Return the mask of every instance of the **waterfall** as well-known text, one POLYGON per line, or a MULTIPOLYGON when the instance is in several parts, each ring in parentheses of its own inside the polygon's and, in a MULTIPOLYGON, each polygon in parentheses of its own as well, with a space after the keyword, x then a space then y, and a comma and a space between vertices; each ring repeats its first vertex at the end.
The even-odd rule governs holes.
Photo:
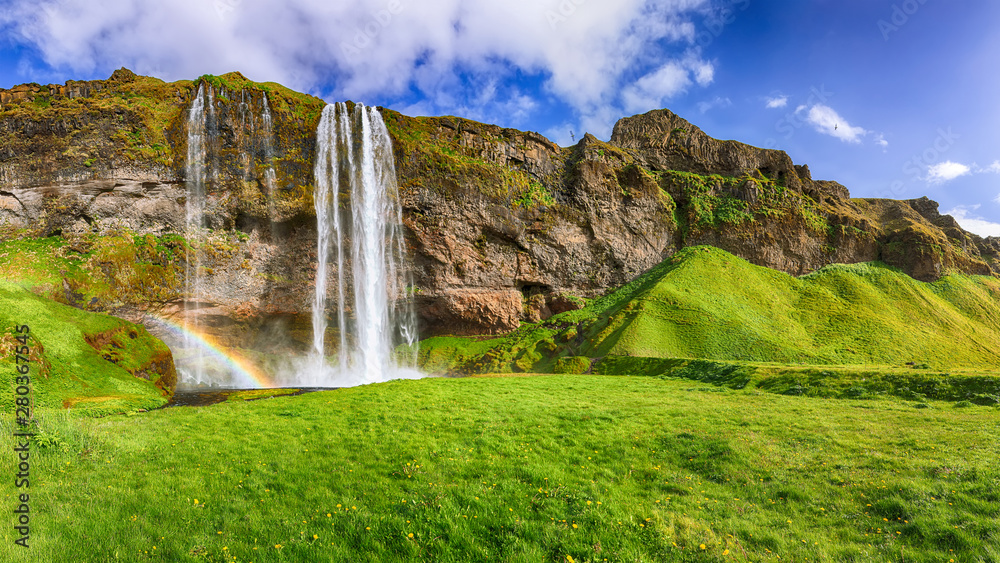
MULTIPOLYGON (((186 323, 194 328, 193 332, 184 334, 182 345, 186 353, 178 361, 178 369, 182 382, 196 385, 206 383, 205 355, 195 336, 199 322, 195 310, 199 305, 198 300, 202 293, 201 266, 197 249, 204 225, 206 189, 205 188, 208 122, 205 109, 205 93, 204 84, 200 84, 191 106, 188 119, 186 178, 188 193, 185 204, 186 212, 185 232, 189 245, 185 269, 185 290, 184 315, 186 323)), ((213 112, 212 92, 209 88, 208 112, 213 112)))
POLYGON ((274 225, 273 221, 276 214, 275 200, 276 174, 274 167, 274 152, 272 138, 272 131, 273 125, 267 96, 265 92, 262 97, 262 116, 261 121, 262 123, 263 155, 266 166, 263 177, 263 183, 268 209, 268 216, 271 220, 270 224, 272 241, 275 239, 274 225))
POLYGON ((402 235, 402 218, 393 160, 392 143, 380 114, 373 108, 357 104, 351 112, 343 102, 325 107, 317 131, 317 151, 314 198, 318 233, 317 249, 318 259, 313 307, 313 343, 311 377, 316 385, 351 385, 419 375, 413 368, 415 362, 416 324, 412 304, 405 294, 410 283, 405 267, 405 247, 402 235), (331 258, 336 263, 336 326, 339 337, 336 367, 329 366, 325 358, 327 325, 328 271, 331 258), (393 355, 398 344, 407 344, 405 357, 393 355))
POLYGON ((264 148, 264 158, 267 164, 264 174, 264 185, 267 191, 269 206, 270 216, 273 217, 273 199, 272 195, 275 185, 276 175, 273 164, 274 153, 272 139, 272 117, 270 112, 268 99, 265 92, 262 97, 262 127, 263 131, 262 135, 264 148))

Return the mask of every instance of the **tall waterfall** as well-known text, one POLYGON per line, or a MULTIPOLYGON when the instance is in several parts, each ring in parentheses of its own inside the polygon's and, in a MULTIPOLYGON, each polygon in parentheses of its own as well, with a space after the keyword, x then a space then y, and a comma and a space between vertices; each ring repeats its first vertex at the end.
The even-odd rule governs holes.
POLYGON ((358 104, 351 112, 343 102, 325 107, 318 127, 314 198, 318 233, 318 260, 313 307, 313 385, 352 385, 420 375, 415 371, 416 323, 412 304, 405 294, 410 284, 405 267, 405 248, 401 230, 402 218, 394 167, 391 140, 378 110, 358 104), (326 363, 327 307, 331 292, 336 302, 336 327, 339 341, 336 366, 326 363), (336 287, 327 287, 330 262, 336 265, 336 287), (394 356, 394 348, 406 343, 405 353, 394 356))
POLYGON ((189 244, 189 254, 186 260, 185 273, 185 320, 194 330, 184 334, 182 345, 186 353, 179 360, 179 371, 183 382, 198 385, 206 382, 206 359, 204 350, 194 334, 198 332, 198 316, 195 310, 200 306, 199 299, 203 294, 201 266, 197 250, 205 225, 207 146, 210 123, 214 121, 214 97, 210 87, 206 93, 203 83, 198 89, 190 110, 188 121, 186 179, 188 194, 185 204, 186 212, 186 234, 189 244))

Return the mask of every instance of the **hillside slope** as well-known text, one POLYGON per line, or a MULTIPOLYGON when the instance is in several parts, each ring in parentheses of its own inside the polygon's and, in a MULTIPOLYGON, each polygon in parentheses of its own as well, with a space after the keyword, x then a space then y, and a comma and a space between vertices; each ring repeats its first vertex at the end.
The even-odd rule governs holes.
MULTIPOLYGON (((24 365, 23 361, 15 358, 16 347, 28 346, 29 373, 33 406, 40 407, 63 407, 97 415, 132 411, 163 406, 174 391, 176 373, 171 353, 165 344, 148 333, 142 326, 102 314, 90 313, 40 297, 14 284, 0 281, 0 356, 5 366, 2 379, 7 389, 14 389, 15 365, 24 365), (27 345, 15 338, 24 334, 15 332, 16 326, 27 326, 27 345)), ((0 403, 6 412, 13 412, 14 393, 4 393, 0 403)))
POLYGON ((935 282, 920 282, 882 263, 829 266, 799 278, 753 264, 713 247, 687 247, 630 283, 582 309, 557 315, 543 322, 523 327, 506 337, 481 342, 447 337, 427 339, 420 352, 425 368, 435 371, 491 372, 496 371, 587 371, 592 360, 606 357, 695 358, 729 361, 801 364, 902 366, 910 362, 942 368, 995 368, 1000 365, 1000 280, 986 276, 948 275, 935 282))

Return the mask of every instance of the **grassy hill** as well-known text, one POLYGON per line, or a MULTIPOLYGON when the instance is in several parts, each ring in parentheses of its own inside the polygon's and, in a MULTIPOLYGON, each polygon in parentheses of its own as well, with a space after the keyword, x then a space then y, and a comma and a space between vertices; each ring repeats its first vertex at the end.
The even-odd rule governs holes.
MULTIPOLYGON (((95 415, 154 408, 165 404, 174 387, 176 379, 172 357, 166 345, 148 333, 144 327, 106 315, 87 312, 40 297, 16 284, 0 281, 0 356, 7 367, 0 378, 8 390, 14 389, 16 370, 15 346, 21 347, 15 327, 25 325, 29 328, 27 344, 33 403, 37 407, 65 407, 95 415)), ((13 413, 14 393, 8 392, 0 395, 0 408, 13 413)))
POLYGON ((872 366, 945 370, 967 368, 987 374, 1000 366, 1000 279, 982 276, 949 275, 933 283, 921 282, 880 263, 833 265, 799 278, 753 264, 713 247, 692 247, 683 250, 619 290, 589 303, 584 309, 560 314, 501 338, 478 340, 444 337, 423 341, 420 356, 423 367, 431 372, 587 372, 613 359, 616 367, 599 372, 661 374, 664 364, 645 359, 704 359, 743 364, 767 362, 789 365, 872 366))

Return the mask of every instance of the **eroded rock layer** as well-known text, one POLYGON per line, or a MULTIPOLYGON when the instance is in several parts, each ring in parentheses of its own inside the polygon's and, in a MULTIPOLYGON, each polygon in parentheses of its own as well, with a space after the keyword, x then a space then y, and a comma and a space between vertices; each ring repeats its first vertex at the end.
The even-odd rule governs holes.
MULTIPOLYGON (((836 182, 812 180, 807 166, 794 164, 786 153, 713 138, 666 109, 621 119, 608 143, 587 135, 572 147, 561 147, 539 135, 451 117, 412 118, 384 108, 382 113, 392 137, 421 335, 499 333, 580 305, 579 297, 593 297, 623 284, 687 245, 715 245, 756 264, 799 275, 829 264, 881 260, 922 281, 934 280, 947 271, 997 275, 1000 240, 969 234, 927 198, 904 201, 851 198, 847 189, 836 182)), ((106 81, 70 82, 64 85, 26 85, 0 91, 0 220, 6 237, 184 233, 187 113, 199 83, 213 92, 212 119, 206 125, 208 154, 206 218, 219 243, 202 245, 206 296, 222 325, 265 318, 308 319, 316 256, 312 176, 316 125, 325 102, 271 83, 254 83, 237 73, 170 83, 120 70, 106 81)), ((96 302, 82 305, 94 308, 128 305, 96 302)))

